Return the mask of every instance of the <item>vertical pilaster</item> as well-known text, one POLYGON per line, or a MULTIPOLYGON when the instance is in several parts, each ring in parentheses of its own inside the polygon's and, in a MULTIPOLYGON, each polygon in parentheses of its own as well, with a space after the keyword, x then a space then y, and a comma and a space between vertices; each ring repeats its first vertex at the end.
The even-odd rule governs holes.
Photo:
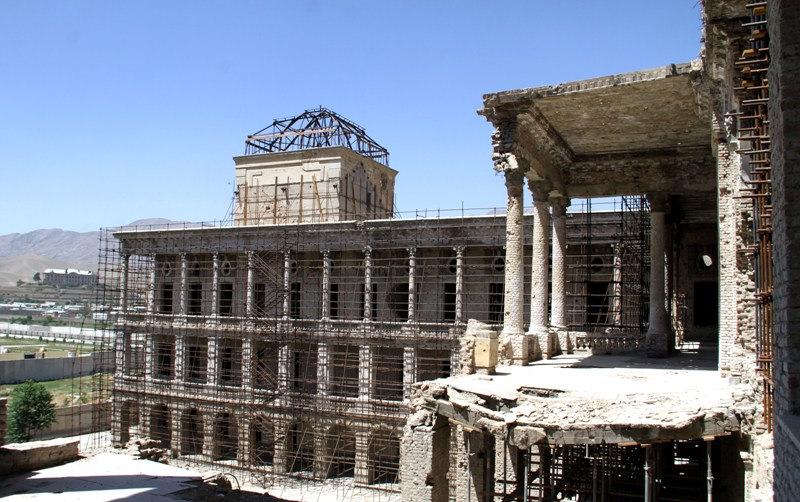
POLYGON ((287 250, 284 253, 283 287, 283 319, 288 321, 290 312, 290 285, 291 263, 291 252, 287 250))
POLYGON ((129 267, 130 255, 124 254, 122 258, 120 276, 120 302, 119 304, 120 310, 123 314, 127 312, 128 298, 128 285, 129 267))
POLYGON ((245 334, 242 340, 242 388, 246 391, 252 390, 252 380, 253 358, 253 338, 251 334, 245 334))
POLYGON ((211 306, 210 315, 212 322, 216 322, 218 314, 218 303, 219 281, 219 270, 220 262, 218 253, 213 253, 212 262, 212 274, 211 297, 211 306))
POLYGON ((202 410, 200 416, 202 421, 203 433, 203 443, 202 447, 203 455, 210 459, 213 457, 214 449, 214 417, 213 413, 208 413, 202 410))
POLYGON ((176 406, 170 408, 169 412, 170 414, 170 449, 176 454, 180 454, 182 438, 181 421, 181 410, 176 406))
POLYGON ((450 427, 447 419, 438 414, 431 425, 406 426, 401 443, 401 473, 400 477, 401 495, 402 502, 445 502, 450 499, 448 477, 450 465, 450 427))
POLYGON ((187 292, 188 270, 188 257, 186 253, 180 253, 180 280, 179 303, 179 315, 181 320, 185 320, 187 313, 187 308, 188 296, 187 292))
POLYGON ((129 348, 130 344, 129 342, 130 334, 123 330, 117 332, 114 339, 115 357, 115 376, 120 377, 123 375, 126 359, 130 357, 129 348))
POLYGON ((664 357, 668 355, 668 339, 669 333, 665 294, 665 235, 667 230, 666 225, 666 201, 664 197, 652 196, 651 201, 650 226, 650 280, 649 303, 649 320, 646 338, 647 353, 648 357, 664 357))
POLYGON ((354 480, 355 484, 365 485, 369 484, 371 476, 369 465, 370 451, 369 453, 370 433, 368 430, 357 430, 355 433, 356 448, 355 457, 354 480))
POLYGON ((238 439, 237 458, 239 465, 251 465, 250 459, 252 459, 251 447, 252 443, 251 438, 251 415, 248 413, 242 413, 237 416, 238 430, 238 439))
POLYGON ((148 282, 147 307, 147 311, 149 314, 153 314, 157 313, 156 306, 156 266, 157 262, 156 259, 156 255, 152 255, 152 268, 149 273, 148 282))
MULTIPOLYGON (((506 237, 504 287, 504 310, 503 327, 501 335, 505 344, 509 344, 511 348, 511 359, 514 364, 525 364, 529 361, 528 348, 524 333, 524 250, 523 185, 524 175, 522 170, 518 168, 511 168, 504 171, 507 194, 506 237)), ((508 159, 517 161, 512 156, 508 159)))
POLYGON ((410 398, 411 385, 417 381, 417 351, 415 347, 404 347, 403 360, 403 392, 404 400, 409 400, 410 398))
POLYGON ((463 323, 463 299, 464 277, 464 246, 456 246, 454 249, 456 253, 456 279, 455 292, 456 296, 455 301, 455 323, 459 324, 463 323))
POLYGON ((174 335, 175 341, 175 345, 174 380, 177 382, 183 382, 184 378, 184 363, 185 341, 185 333, 181 330, 176 330, 174 335))
POLYGON ((330 252, 326 250, 322 252, 322 287, 321 310, 321 319, 324 321, 330 320, 330 277, 331 267, 330 252))
POLYGON ((327 342, 318 342, 317 369, 317 378, 318 382, 317 386, 318 394, 324 396, 328 395, 330 378, 330 363, 329 346, 327 342))
POLYGON ((372 248, 368 246, 363 249, 364 255, 364 291, 363 318, 364 322, 372 320, 372 275, 372 248))
POLYGON ((407 319, 409 323, 415 322, 416 318, 416 254, 417 250, 416 247, 407 248, 408 256, 408 314, 407 319))
POLYGON ((613 299, 612 297, 613 322, 615 326, 620 326, 622 322, 622 268, 621 245, 615 244, 613 247, 613 264, 612 277, 613 299))
POLYGON ((566 210, 569 204, 569 199, 565 198, 551 199, 552 215, 552 277, 551 318, 550 323, 551 327, 556 333, 560 352, 572 353, 572 345, 567 327, 567 315, 566 304, 567 300, 566 287, 566 254, 567 250, 566 223, 566 210))
POLYGON ((371 395, 372 383, 372 349, 370 345, 362 345, 359 349, 359 399, 364 400, 369 400, 371 395))
POLYGON ((209 336, 207 340, 208 345, 207 352, 207 384, 211 386, 216 386, 218 383, 217 362, 218 350, 218 340, 216 336, 209 336))
POLYGON ((247 251, 246 292, 246 301, 245 306, 246 316, 248 319, 252 319, 254 315, 254 289, 255 287, 254 282, 255 278, 254 263, 254 251, 247 251))
POLYGON ((153 374, 155 357, 155 335, 151 333, 145 334, 145 379, 149 380, 153 378, 153 374))
POLYGON ((528 334, 538 340, 538 345, 543 357, 550 358, 553 354, 553 344, 548 330, 549 268, 550 236, 551 223, 550 219, 549 204, 547 200, 547 190, 539 184, 530 183, 529 186, 534 198, 533 221, 533 238, 532 245, 530 319, 528 334))
POLYGON ((289 368, 290 350, 289 345, 281 345, 278 351, 278 384, 277 382, 278 391, 282 393, 287 392, 290 374, 289 368))

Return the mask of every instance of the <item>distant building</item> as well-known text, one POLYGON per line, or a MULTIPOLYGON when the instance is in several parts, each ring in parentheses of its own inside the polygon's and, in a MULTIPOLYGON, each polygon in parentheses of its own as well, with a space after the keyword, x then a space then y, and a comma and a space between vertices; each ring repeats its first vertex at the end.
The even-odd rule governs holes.
POLYGON ((80 286, 94 287, 97 283, 97 276, 94 272, 69 268, 67 269, 46 269, 43 273, 42 284, 60 287, 82 287, 80 286))

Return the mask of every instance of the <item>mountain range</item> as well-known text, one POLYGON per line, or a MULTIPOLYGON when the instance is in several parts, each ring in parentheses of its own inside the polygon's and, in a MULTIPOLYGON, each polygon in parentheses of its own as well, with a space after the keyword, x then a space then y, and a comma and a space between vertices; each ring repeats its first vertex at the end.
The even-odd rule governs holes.
MULTIPOLYGON (((74 268, 97 271, 101 231, 79 232, 57 229, 40 229, 29 232, 0 235, 0 286, 14 286, 19 279, 30 283, 34 274, 48 268, 74 268)), ((172 221, 161 218, 152 218, 134 221, 125 226, 166 224, 172 221)))

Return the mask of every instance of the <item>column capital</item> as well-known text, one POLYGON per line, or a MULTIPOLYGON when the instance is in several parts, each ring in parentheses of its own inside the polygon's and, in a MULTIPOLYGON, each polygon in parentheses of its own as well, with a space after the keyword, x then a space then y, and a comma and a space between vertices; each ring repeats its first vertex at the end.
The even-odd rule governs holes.
POLYGON ((457 245, 459 246, 454 246, 453 249, 455 251, 457 256, 462 256, 464 252, 465 248, 465 246, 461 245, 457 245))
POLYGON ((366 257, 371 257, 372 249, 372 247, 370 246, 366 246, 363 248, 363 252, 366 257))
POLYGON ((550 203, 552 208, 553 216, 556 217, 562 217, 566 215, 566 211, 570 204, 570 200, 568 197, 559 196, 555 197, 550 197, 550 203))
POLYGON ((529 179, 528 182, 528 187, 533 197, 534 203, 547 203, 550 191, 550 183, 544 180, 540 179, 535 180, 529 179))
POLYGON ((409 256, 409 257, 413 258, 416 256, 417 248, 415 247, 407 247, 406 249, 409 256))
POLYGON ((516 161, 513 167, 501 169, 505 177, 505 184, 509 195, 515 196, 519 196, 522 194, 524 178, 524 171, 517 166, 516 161))
POLYGON ((324 259, 328 259, 330 257, 331 251, 327 249, 326 249, 321 252, 324 259))

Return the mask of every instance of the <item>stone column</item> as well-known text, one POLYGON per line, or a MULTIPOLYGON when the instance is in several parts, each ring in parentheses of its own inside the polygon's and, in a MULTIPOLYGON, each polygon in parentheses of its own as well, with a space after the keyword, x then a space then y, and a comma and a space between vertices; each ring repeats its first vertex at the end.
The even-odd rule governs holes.
POLYGON ((245 334, 242 340, 242 354, 241 358, 242 370, 242 388, 246 391, 252 390, 252 379, 253 357, 253 339, 251 334, 245 334))
POLYGON ((551 315, 550 325, 557 337, 558 343, 558 351, 572 353, 573 346, 569 337, 567 314, 566 269, 567 238, 566 233, 566 209, 569 204, 569 199, 565 198, 551 199, 553 232, 552 239, 552 280, 551 315))
POLYGON ((322 252, 322 286, 321 319, 324 321, 330 320, 330 277, 331 267, 330 252, 326 250, 322 252))
POLYGON ((287 464, 286 449, 287 435, 288 425, 286 420, 282 418, 275 420, 273 424, 274 436, 273 472, 277 474, 282 474, 286 472, 286 462, 287 464))
POLYGON ((451 430, 447 419, 439 415, 435 415, 430 425, 424 424, 415 425, 406 424, 401 442, 401 464, 400 489, 402 502, 447 502, 449 498, 448 472, 450 467, 450 456, 449 451, 451 430))
POLYGON ((613 293, 612 304, 613 314, 613 322, 615 326, 620 326, 622 322, 622 259, 621 254, 622 252, 620 243, 613 245, 613 264, 612 281, 613 293))
POLYGON ((362 345, 359 349, 359 399, 364 400, 369 400, 371 395, 372 381, 372 367, 371 346, 367 345, 362 345))
POLYGON ((170 448, 174 453, 179 455, 181 451, 182 436, 181 417, 181 411, 177 406, 169 407, 170 419, 170 448))
MULTIPOLYGON (((548 328, 549 270, 550 230, 550 221, 549 204, 547 200, 547 190, 539 184, 529 183, 534 200, 533 221, 533 243, 532 248, 530 318, 528 333, 532 338, 538 340, 538 346, 542 356, 548 358, 554 355, 553 346, 548 328)), ((538 358, 538 354, 533 357, 538 358)))
POLYGON ((246 300, 245 307, 246 317, 250 319, 254 316, 254 287, 255 289, 254 278, 255 274, 254 267, 254 251, 246 251, 247 261, 246 284, 246 300))
POLYGON ((250 459, 252 458, 251 449, 251 415, 248 413, 242 413, 236 417, 238 428, 238 438, 237 458, 239 465, 245 466, 250 464, 250 459))
POLYGON ((662 196, 651 196, 650 227, 650 279, 649 302, 649 317, 648 330, 646 336, 647 357, 666 357, 668 353, 668 338, 669 334, 668 319, 665 301, 665 244, 667 228, 666 223, 666 199, 662 196))
POLYGON ((123 329, 117 332, 114 339, 115 353, 115 376, 120 378, 123 374, 126 361, 130 356, 129 347, 129 342, 130 334, 123 329))
POLYGON ((188 270, 188 258, 186 253, 181 253, 180 258, 181 262, 180 271, 179 311, 179 316, 182 320, 186 320, 187 310, 187 306, 188 296, 187 292, 188 270))
POLYGON ((175 382, 183 382, 184 376, 184 362, 185 340, 185 333, 181 330, 176 330, 174 335, 175 339, 175 360, 174 369, 175 367, 174 378, 175 382))
POLYGON ((156 254, 151 257, 153 261, 152 268, 149 273, 148 282, 147 307, 147 311, 149 314, 153 314, 157 313, 156 292, 156 254))
POLYGON ((212 322, 216 322, 218 314, 218 302, 219 280, 219 268, 220 262, 218 253, 213 253, 212 262, 212 274, 211 297, 211 304, 210 317, 212 322))
POLYGON ((149 334, 145 334, 145 379, 148 380, 152 379, 153 375, 155 355, 155 335, 151 333, 149 334))
POLYGON ((290 310, 290 285, 291 263, 291 254, 288 250, 284 252, 283 298, 283 319, 288 321, 290 310))
POLYGON ((417 351, 415 347, 404 347, 403 360, 403 392, 404 400, 410 399, 411 385, 417 381, 417 351))
POLYGON ((120 289, 120 302, 119 304, 120 310, 123 314, 127 311, 128 299, 128 286, 129 264, 130 255, 124 253, 122 260, 121 266, 120 289))
POLYGON ((455 290, 456 288, 455 309, 455 323, 459 324, 463 323, 463 306, 464 270, 464 246, 456 246, 454 249, 456 253, 456 283, 455 290))
POLYGON ((290 373, 289 369, 290 349, 288 345, 282 345, 278 350, 278 379, 277 386, 279 392, 284 393, 287 391, 289 382, 290 373))
POLYGON ((372 307, 371 303, 372 299, 372 288, 371 271, 372 259, 371 255, 372 251, 371 246, 364 247, 364 286, 363 321, 371 321, 372 307))
POLYGON ((414 246, 407 249, 408 253, 408 314, 407 319, 409 323, 415 322, 416 318, 416 254, 417 250, 414 246))
POLYGON ((317 369, 317 376, 318 384, 317 386, 318 394, 324 396, 328 395, 330 378, 330 352, 328 342, 318 342, 317 369))
POLYGON ((200 414, 202 422, 203 432, 203 443, 202 447, 203 455, 210 459, 213 457, 214 445, 214 417, 213 413, 209 413, 205 410, 200 410, 200 414))
POLYGON ((505 170, 505 182, 507 190, 506 243, 504 286, 504 310, 503 327, 501 335, 503 344, 511 348, 511 361, 515 364, 525 364, 529 361, 528 348, 524 333, 524 250, 523 185, 524 175, 522 170, 518 168, 505 170))
POLYGON ((369 455, 370 432, 367 430, 356 430, 355 433, 356 448, 355 455, 354 480, 355 484, 367 485, 370 481, 371 475, 369 467, 369 455))
POLYGON ((213 336, 208 336, 207 341, 208 345, 207 350, 207 384, 211 386, 216 386, 218 382, 217 367, 217 338, 213 336))

